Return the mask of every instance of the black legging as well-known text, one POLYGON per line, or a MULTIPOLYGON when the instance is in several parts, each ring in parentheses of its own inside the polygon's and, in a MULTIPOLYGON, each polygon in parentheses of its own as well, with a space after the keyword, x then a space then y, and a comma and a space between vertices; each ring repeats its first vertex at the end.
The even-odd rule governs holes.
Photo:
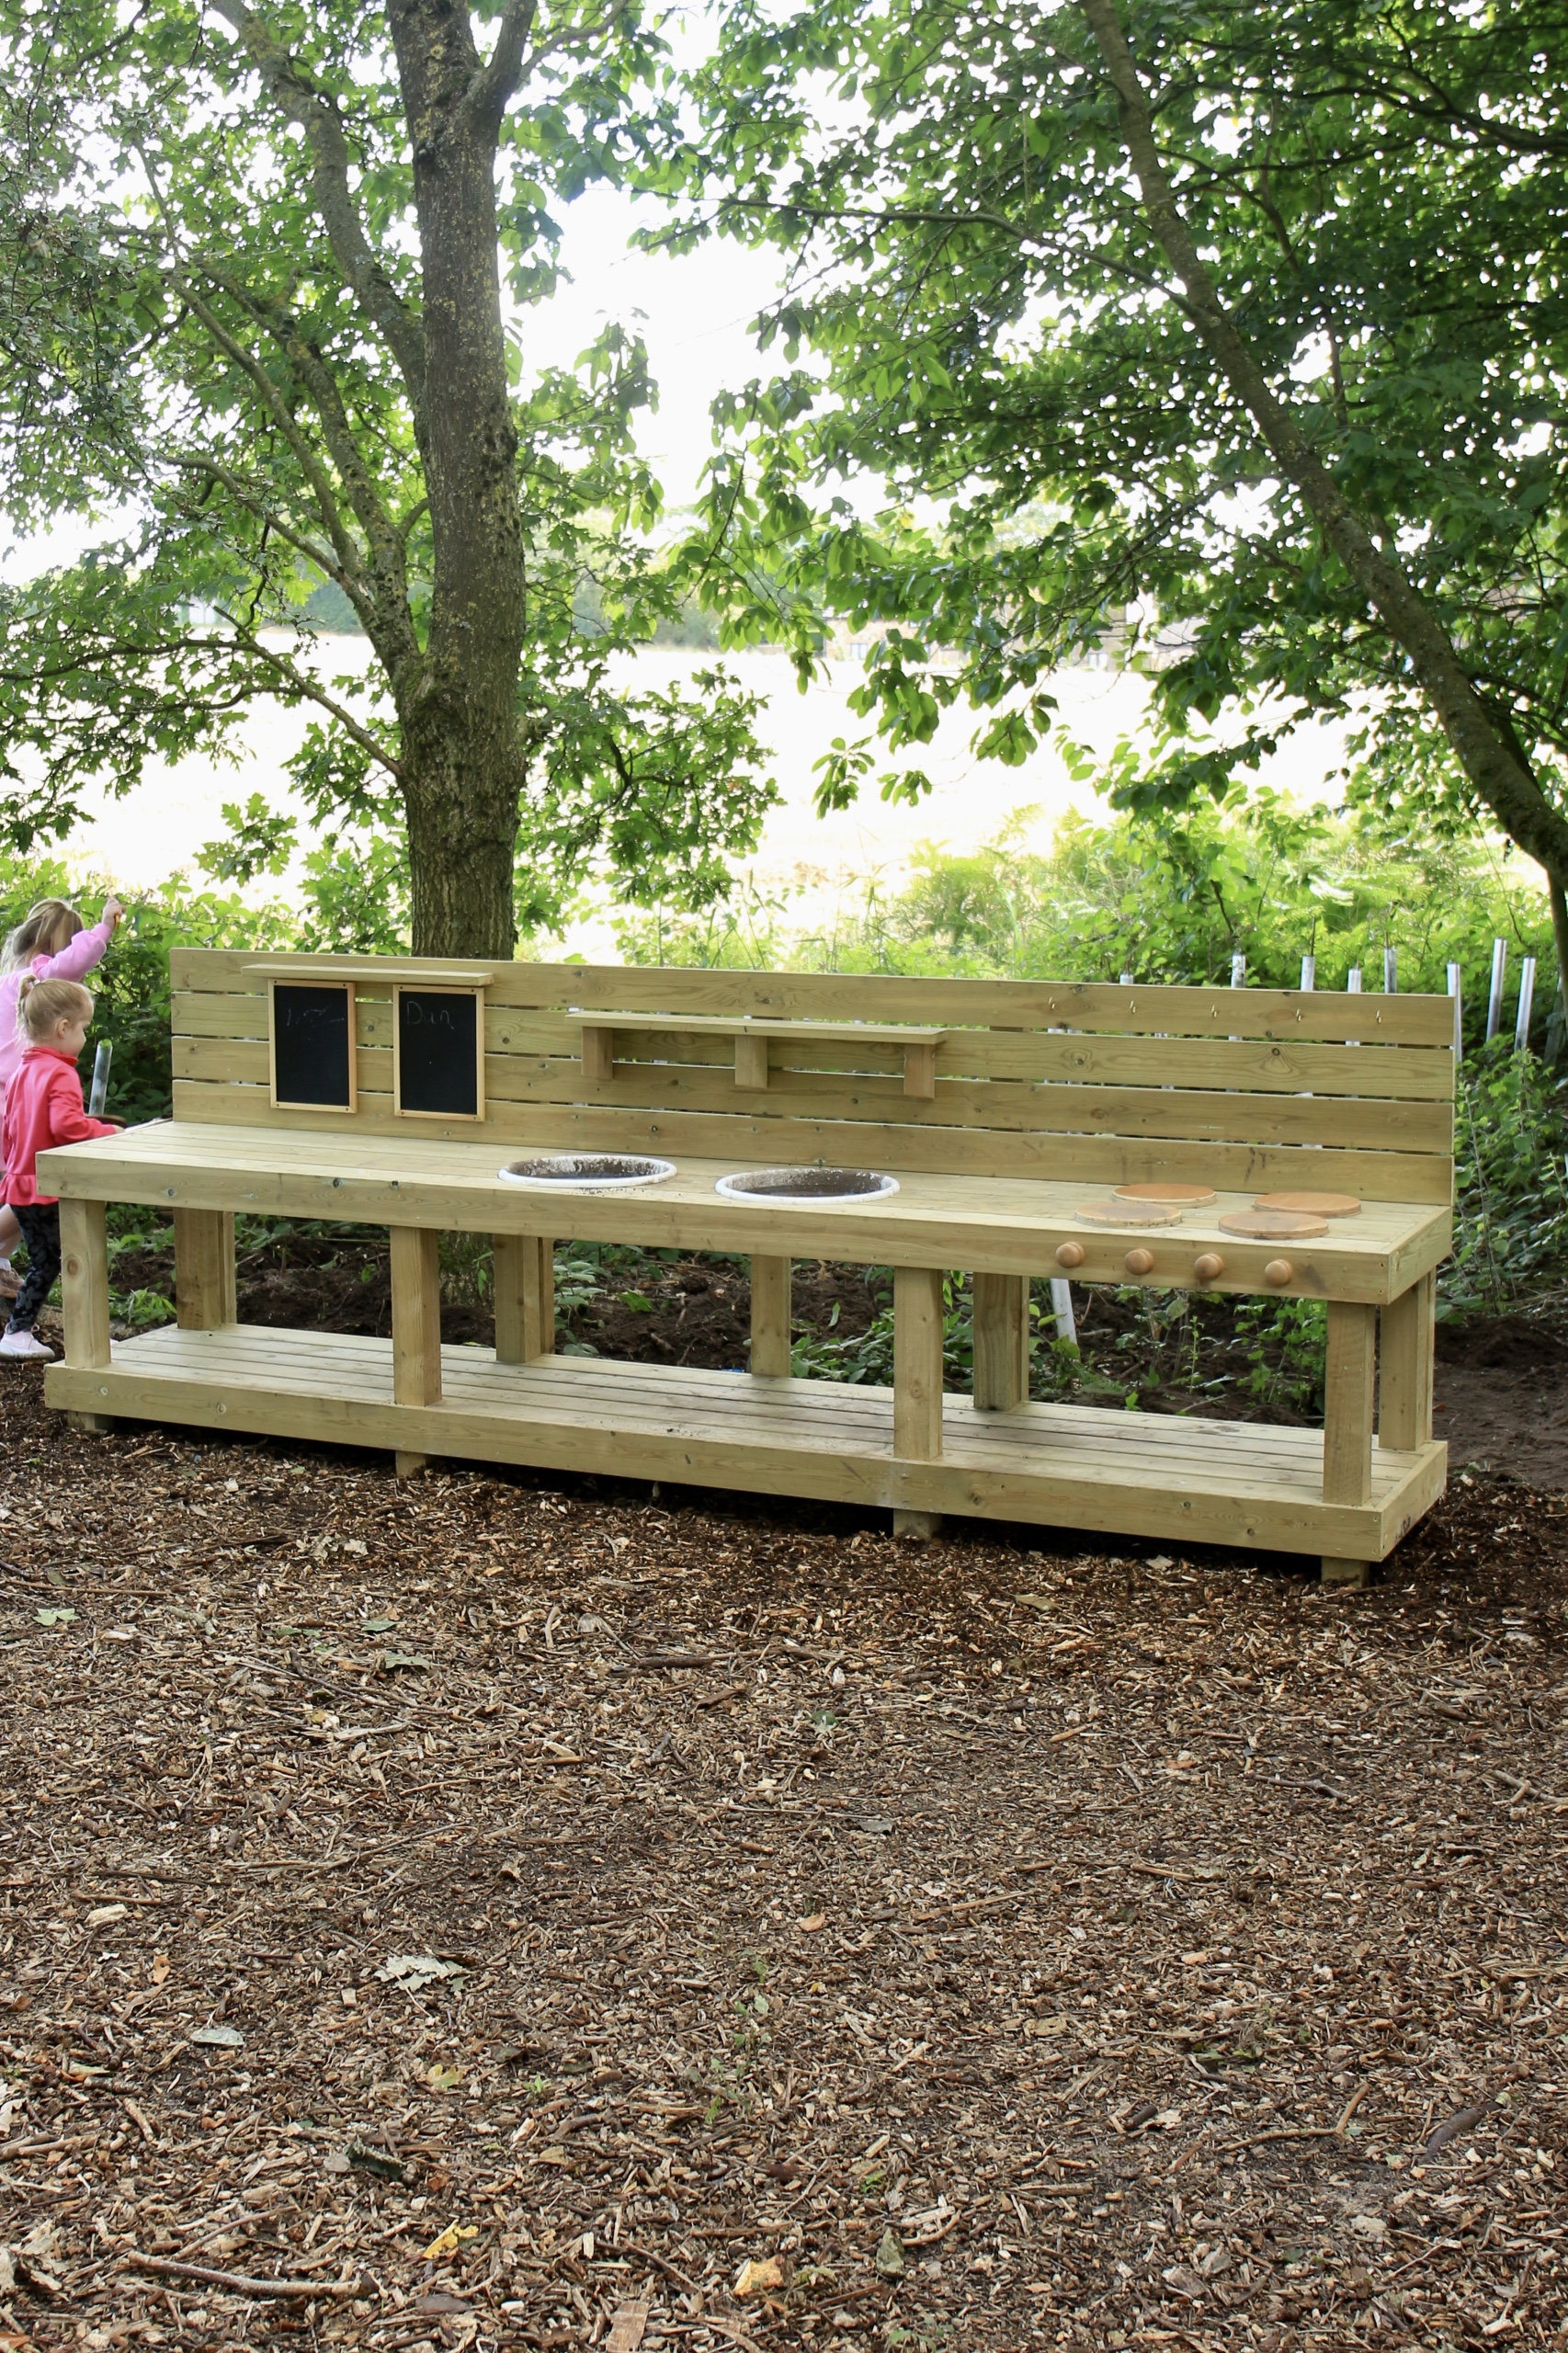
POLYGON ((62 1268, 62 1245, 58 1201, 45 1204, 10 1204, 28 1248, 28 1270, 6 1326, 8 1334, 32 1332, 62 1268))

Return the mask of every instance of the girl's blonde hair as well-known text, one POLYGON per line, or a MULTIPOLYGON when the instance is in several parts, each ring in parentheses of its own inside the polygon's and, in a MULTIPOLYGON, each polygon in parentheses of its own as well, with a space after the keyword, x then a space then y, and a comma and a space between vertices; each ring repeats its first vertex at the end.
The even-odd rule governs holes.
POLYGON ((0 968, 7 972, 29 966, 38 954, 56 954, 85 927, 85 919, 76 909, 60 898, 46 898, 34 904, 22 923, 10 933, 0 954, 0 968))
POLYGON ((82 984, 72 981, 27 978, 19 987, 17 1010, 18 1024, 34 1044, 43 1043, 60 1021, 70 1019, 90 1020, 94 1007, 93 996, 82 984))

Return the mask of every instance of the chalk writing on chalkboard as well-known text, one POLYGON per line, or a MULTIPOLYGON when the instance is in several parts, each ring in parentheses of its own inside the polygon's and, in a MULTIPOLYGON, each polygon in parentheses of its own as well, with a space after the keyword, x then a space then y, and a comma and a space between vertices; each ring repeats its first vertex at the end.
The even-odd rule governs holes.
POLYGON ((352 981, 271 982, 271 1100, 277 1108, 356 1109, 355 1024, 355 989, 352 981))
POLYGON ((470 1120, 484 1119, 483 993, 479 990, 438 989, 410 985, 394 987, 394 1108, 401 1115, 470 1120))

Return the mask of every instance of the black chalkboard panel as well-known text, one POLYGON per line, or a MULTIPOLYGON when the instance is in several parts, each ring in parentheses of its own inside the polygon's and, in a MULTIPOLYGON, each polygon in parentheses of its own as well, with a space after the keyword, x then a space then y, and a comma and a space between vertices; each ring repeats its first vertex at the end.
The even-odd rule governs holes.
POLYGON ((271 984, 271 1098, 278 1108, 356 1109, 357 1095, 354 1045, 355 992, 352 981, 293 982, 274 981, 271 984))
POLYGON ((401 1115, 476 1120, 484 1118, 483 995, 479 990, 446 989, 406 985, 394 988, 394 1109, 401 1115))

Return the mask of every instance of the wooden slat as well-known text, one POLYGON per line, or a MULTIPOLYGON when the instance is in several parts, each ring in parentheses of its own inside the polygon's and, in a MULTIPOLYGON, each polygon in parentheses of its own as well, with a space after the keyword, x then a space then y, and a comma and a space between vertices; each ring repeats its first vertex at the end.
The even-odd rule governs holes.
POLYGON ((62 1258, 62 1291, 66 1361, 74 1369, 106 1368, 110 1362, 110 1329, 106 1211, 104 1202, 63 1199, 60 1200, 62 1258))
POLYGON ((425 1405, 436 1404, 441 1395, 442 1370, 439 1326, 438 1235, 432 1230, 394 1225, 391 1230, 393 1395, 398 1404, 425 1405))
MULTIPOLYGON (((1402 1153, 1151 1142, 927 1126, 699 1114, 501 1102, 491 1104, 486 1131, 498 1143, 562 1150, 642 1151, 722 1160, 731 1168, 807 1165, 822 1158, 846 1165, 1112 1184, 1171 1177, 1237 1192, 1307 1185, 1358 1193, 1363 1199, 1449 1205, 1452 1195, 1452 1162, 1445 1155, 1402 1153)), ((341 1133, 341 1115, 276 1114, 262 1089, 176 1081, 176 1121, 244 1126, 278 1133, 341 1133)), ((407 1134, 407 1125, 362 1099, 355 1131, 371 1138, 407 1134)), ((452 1142, 472 1142, 473 1128, 426 1121, 425 1132, 452 1142)))
MULTIPOLYGON (((971 1029, 949 1032, 937 1055, 937 1077, 1208 1088, 1444 1102, 1453 1097, 1454 1061, 1451 1050, 1246 1040, 1086 1037, 1057 1032, 971 1029)), ((578 1067, 581 1029, 560 1012, 487 1006, 485 1016, 486 1053, 551 1057, 578 1067)), ((810 1048, 758 1029, 753 1041, 766 1045, 774 1069, 903 1074, 903 1053, 869 1037, 857 1046, 829 1040, 810 1048)), ((266 999, 245 995, 183 994, 174 1001, 172 1025, 176 1037, 266 1040, 266 999)), ((628 1074, 645 1062, 669 1062, 728 1072, 733 1057, 722 1041, 673 1028, 645 1031, 636 1041, 635 1055, 621 1053, 628 1074)), ((361 1046, 392 1046, 391 987, 380 995, 358 994, 357 1040, 361 1046)))
POLYGON ((1373 1392, 1376 1357, 1377 1312, 1368 1304, 1332 1300, 1328 1304, 1324 1459, 1324 1499, 1329 1505, 1361 1506, 1369 1500, 1371 1491, 1373 1392))
POLYGON ((553 1242, 545 1237, 498 1233, 493 1236, 493 1269, 496 1360, 505 1363, 529 1363, 553 1354, 555 1344, 553 1242))
POLYGON ((1409 1451, 1426 1445, 1432 1438, 1436 1277, 1428 1272, 1381 1312, 1379 1339, 1379 1444, 1385 1448, 1409 1451))
MULTIPOLYGON (((490 996, 496 1005, 769 1016, 838 1021, 915 1022, 934 1026, 1055 1027, 1134 1035, 1338 1040, 1392 1045, 1452 1046, 1453 1006, 1446 996, 1400 995, 1101 984, 716 971, 517 962, 509 966, 473 965, 474 981, 494 972, 490 996)), ((254 985, 242 968, 256 959, 241 951, 179 949, 171 953, 171 974, 176 989, 219 990, 254 985)), ((335 974, 374 977, 375 958, 311 958, 311 963, 335 974)), ((430 972, 451 969, 431 959, 430 972)))
POLYGON ((1009 1411, 1023 1404, 1028 1396, 1029 1354, 1029 1285, 1027 1279, 984 1274, 975 1276, 972 1287, 972 1395, 977 1411, 1009 1411))
POLYGON ((176 1321, 186 1329, 208 1329, 237 1321, 233 1212, 176 1208, 173 1213, 176 1321))
MULTIPOLYGON (((1199 1091, 1191 1088, 1052 1086, 995 1088, 985 1082, 945 1081, 930 1104, 911 1100, 899 1079, 775 1071, 767 1092, 775 1115, 812 1119, 866 1119, 955 1128, 1021 1128, 1060 1134, 1107 1134, 1236 1143, 1317 1145, 1447 1154, 1452 1143, 1452 1110, 1449 1103, 1199 1091)), ((595 1085, 575 1063, 489 1055, 484 1084, 489 1102, 565 1104, 597 1102, 629 1108, 725 1113, 733 1099, 733 1074, 687 1066, 615 1066, 608 1079, 595 1085)), ((267 1049, 256 1042, 176 1038, 172 1054, 176 1077, 256 1085, 267 1075, 267 1049)), ((390 1108, 392 1056, 382 1049, 359 1048, 357 1056, 357 1086, 365 1108, 379 1096, 390 1108)))
POLYGON ((749 1368, 753 1376, 777 1380, 790 1376, 791 1362, 792 1260, 787 1256, 754 1254, 750 1260, 751 1336, 749 1368))
POLYGON ((942 1275, 939 1269, 898 1267, 894 1277, 893 1449, 900 1458, 932 1461, 941 1454, 943 1432, 943 1340, 942 1275))
POLYGON ((484 1349, 446 1350, 443 1403, 423 1409, 394 1405, 390 1344, 349 1336, 235 1327, 209 1334, 169 1328, 115 1347, 109 1368, 51 1367, 45 1394, 56 1406, 307 1438, 600 1474, 678 1480, 840 1501, 1110 1531, 1184 1542, 1223 1541, 1320 1555, 1380 1559, 1440 1492, 1446 1449, 1375 1456, 1370 1502, 1357 1509, 1322 1503, 1322 1443, 1317 1432, 1070 1407, 1027 1406, 1008 1415, 976 1414, 966 1398, 945 1400, 942 1459, 920 1462, 894 1458, 892 1392, 855 1384, 832 1392, 834 1444, 821 1442, 820 1384, 563 1358, 538 1366, 497 1366, 484 1349), (810 1417, 796 1432, 790 1411, 797 1400, 810 1417))

